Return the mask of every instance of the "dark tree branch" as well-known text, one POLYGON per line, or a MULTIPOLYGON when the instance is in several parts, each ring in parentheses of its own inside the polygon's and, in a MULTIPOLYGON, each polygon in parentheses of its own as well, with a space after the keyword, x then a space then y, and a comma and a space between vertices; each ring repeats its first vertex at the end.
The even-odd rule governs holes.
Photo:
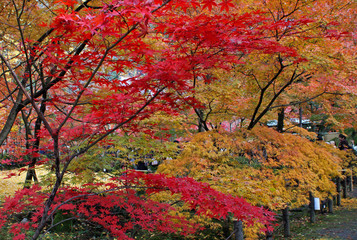
POLYGON ((270 110, 275 109, 275 108, 279 108, 286 107, 294 105, 300 105, 300 104, 308 102, 321 96, 325 94, 329 94, 328 93, 324 91, 324 92, 318 94, 312 97, 305 100, 299 101, 289 102, 291 103, 287 104, 278 105, 270 107, 269 111, 270 110))
POLYGON ((302 75, 304 74, 304 71, 298 74, 295 72, 297 72, 297 68, 296 68, 293 73, 289 81, 285 83, 285 84, 274 96, 269 102, 267 105, 256 118, 252 119, 248 127, 248 130, 251 130, 260 120, 270 109, 272 105, 279 96, 284 92, 287 87, 291 85, 294 81, 302 75))
MULTIPOLYGON (((22 101, 23 93, 22 91, 19 91, 15 103, 11 109, 5 124, 0 133, 0 145, 2 145, 6 139, 16 119, 18 114, 26 105, 30 104, 29 98, 22 101)), ((57 79, 45 85, 41 90, 37 92, 32 95, 33 98, 37 98, 41 96, 55 84, 64 76, 68 69, 66 71, 62 71, 57 79)), ((55 29, 51 28, 44 33, 33 45, 31 48, 31 51, 35 51, 35 48, 43 42, 55 29)), ((78 12, 84 8, 86 4, 93 0, 87 0, 73 11, 78 12)), ((25 77, 22 82, 23 85, 25 85, 28 79, 25 77)), ((84 49, 83 42, 80 48, 84 49)), ((33 62, 34 60, 32 57, 30 62, 33 62)), ((27 66, 29 66, 29 62, 27 62, 27 66)), ((78 54, 82 51, 77 51, 78 54)), ((70 60, 69 64, 70 66, 71 62, 70 60)))
POLYGON ((264 96, 265 98, 265 93, 267 90, 280 75, 283 71, 285 67, 282 63, 282 61, 279 57, 279 60, 280 66, 278 71, 269 81, 264 88, 261 88, 259 99, 259 100, 256 107, 255 108, 253 114, 251 118, 251 122, 248 127, 248 129, 252 129, 257 122, 256 119, 256 117, 261 106, 263 102, 264 96))

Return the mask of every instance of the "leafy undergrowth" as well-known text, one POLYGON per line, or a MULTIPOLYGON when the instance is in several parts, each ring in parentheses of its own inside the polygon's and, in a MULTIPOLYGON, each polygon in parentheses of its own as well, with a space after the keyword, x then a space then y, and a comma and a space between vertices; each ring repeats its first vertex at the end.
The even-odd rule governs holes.
POLYGON ((317 214, 315 223, 309 223, 308 213, 304 213, 305 217, 296 216, 300 214, 292 214, 291 219, 291 238, 284 238, 281 233, 282 229, 279 229, 277 236, 273 239, 283 239, 306 240, 316 239, 323 240, 349 240, 357 239, 357 198, 350 198, 348 199, 342 199, 342 207, 335 207, 333 214, 317 214))

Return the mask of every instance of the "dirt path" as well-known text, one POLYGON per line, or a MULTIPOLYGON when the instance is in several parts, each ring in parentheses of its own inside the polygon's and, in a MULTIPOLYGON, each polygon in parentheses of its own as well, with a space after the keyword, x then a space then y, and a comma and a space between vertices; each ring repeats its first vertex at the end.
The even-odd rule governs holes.
POLYGON ((329 237, 335 239, 350 239, 357 240, 357 186, 355 186, 353 191, 348 193, 348 199, 343 199, 342 203, 342 207, 336 210, 337 217, 332 219, 332 221, 328 222, 328 228, 318 231, 325 237, 329 237))
POLYGON ((322 238, 327 239, 343 239, 347 240, 349 239, 353 240, 357 240, 357 198, 349 199, 343 200, 343 207, 336 209, 335 214, 326 216, 325 219, 321 219, 326 223, 319 223, 317 226, 316 231, 322 238))
POLYGON ((353 192, 348 192, 348 198, 342 200, 342 207, 335 207, 333 214, 318 214, 316 217, 317 221, 312 224, 307 221, 303 223, 298 227, 292 230, 292 237, 289 239, 304 240, 316 239, 323 240, 357 240, 357 187, 356 185, 353 192))

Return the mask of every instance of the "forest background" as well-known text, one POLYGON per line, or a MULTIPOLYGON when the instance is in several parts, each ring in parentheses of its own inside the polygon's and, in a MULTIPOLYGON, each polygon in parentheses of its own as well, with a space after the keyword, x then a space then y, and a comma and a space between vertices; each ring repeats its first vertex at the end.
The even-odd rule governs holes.
POLYGON ((131 239, 222 239, 231 233, 229 224, 234 218, 244 222, 247 236, 257 238, 274 229, 274 212, 287 207, 298 207, 308 202, 309 193, 321 198, 331 198, 336 192, 333 178, 341 177, 341 168, 356 171, 356 160, 351 149, 342 151, 320 140, 329 132, 344 133, 351 146, 357 141, 356 128, 356 2, 347 0, 336 1, 308 0, 256 0, 246 1, 224 0, 85 0, 38 0, 34 1, 2 0, 0 4, 1 120, 0 142, 2 151, 1 167, 27 173, 23 185, 16 193, 4 196, 1 204, 0 225, 14 239, 35 239, 45 236, 64 224, 82 239, 85 234, 131 239), (130 170, 144 164, 153 172, 148 174, 130 170), (84 233, 72 226, 88 229, 84 233), (41 177, 37 174, 39 170, 47 173, 41 177))

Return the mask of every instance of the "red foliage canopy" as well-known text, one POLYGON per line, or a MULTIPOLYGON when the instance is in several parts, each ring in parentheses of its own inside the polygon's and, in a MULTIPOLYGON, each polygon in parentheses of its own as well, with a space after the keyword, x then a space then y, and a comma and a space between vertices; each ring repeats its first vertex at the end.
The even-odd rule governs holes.
MULTIPOLYGON (((178 194, 181 201, 187 203, 192 213, 218 219, 225 219, 230 213, 247 224, 252 225, 258 222, 269 228, 263 230, 272 229, 271 223, 274 219, 274 214, 261 207, 252 206, 243 199, 224 194, 213 189, 208 184, 198 182, 189 177, 182 178, 168 177, 162 174, 147 174, 134 171, 130 171, 120 177, 112 179, 112 183, 89 184, 81 188, 73 187, 60 188, 49 212, 46 218, 51 219, 58 210, 68 213, 68 218, 74 216, 79 219, 83 219, 102 226, 114 236, 124 239, 131 239, 125 234, 137 227, 150 231, 159 231, 163 233, 178 233, 184 235, 191 234, 202 228, 197 224, 192 223, 189 219, 175 214, 175 206, 166 202, 160 202, 149 199, 153 194, 161 192, 168 191, 172 194, 178 194)), ((15 224, 11 226, 11 233, 19 239, 25 239, 24 231, 36 227, 43 214, 43 206, 47 197, 36 184, 31 188, 18 191, 13 197, 8 197, 3 205, 0 217, 1 221, 0 227, 4 225, 8 216, 31 209, 32 213, 31 222, 15 224)), ((54 227, 53 222, 49 229, 54 227)))
MULTIPOLYGON (((208 68, 229 70, 232 64, 239 64, 241 55, 254 51, 268 53, 279 52, 284 56, 298 57, 293 49, 281 45, 267 35, 267 30, 308 23, 299 20, 276 24, 263 17, 258 11, 242 15, 226 12, 235 7, 231 1, 197 0, 116 0, 99 2, 100 6, 88 6, 90 0, 86 1, 76 8, 77 0, 57 0, 53 11, 56 16, 41 26, 47 30, 37 41, 23 40, 19 46, 19 60, 23 63, 17 66, 0 54, 1 59, 8 68, 14 83, 10 94, 17 94, 18 102, 8 102, 12 108, 1 136, 1 143, 6 139, 5 135, 9 133, 18 113, 22 110, 30 115, 36 112, 37 118, 34 134, 37 145, 42 137, 52 144, 45 149, 53 152, 52 164, 56 175, 56 183, 52 186, 52 192, 47 196, 36 187, 19 191, 15 197, 7 198, 2 209, 1 219, 5 220, 7 214, 19 212, 25 208, 33 209, 33 223, 40 222, 32 238, 36 239, 56 209, 68 210, 78 217, 85 218, 104 226, 114 235, 121 237, 136 224, 149 230, 158 229, 165 232, 176 231, 178 226, 188 232, 193 230, 177 217, 169 215, 170 205, 151 201, 147 197, 152 193, 165 190, 181 194, 181 199, 189 204, 196 213, 218 218, 226 217, 229 212, 251 224, 256 220, 266 224, 272 219, 270 213, 250 205, 243 200, 222 194, 205 185, 188 178, 177 179, 156 175, 146 175, 130 172, 117 180, 117 184, 99 186, 105 188, 103 196, 92 192, 92 186, 85 188, 59 188, 70 162, 120 128, 136 132, 146 130, 137 123, 158 111, 177 112, 186 106, 182 103, 199 104, 191 95, 197 80, 214 81, 206 76, 208 68), (123 222, 119 216, 109 214, 117 207, 123 208, 131 221, 123 222), (138 185, 146 190, 145 197, 136 195, 135 189, 138 185), (69 149, 69 145, 76 145, 80 141, 82 145, 69 149)), ((39 146, 34 144, 30 163, 36 166, 39 146)), ((21 237, 18 225, 13 225, 13 233, 21 237)), ((20 24, 19 32, 23 31, 20 24)))

